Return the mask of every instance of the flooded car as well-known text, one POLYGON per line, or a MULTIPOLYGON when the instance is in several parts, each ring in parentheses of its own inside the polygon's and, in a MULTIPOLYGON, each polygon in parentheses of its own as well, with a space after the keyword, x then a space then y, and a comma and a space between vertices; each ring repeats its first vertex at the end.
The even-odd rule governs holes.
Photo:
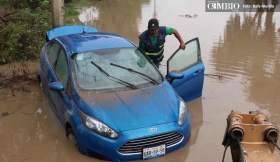
POLYGON ((52 110, 62 124, 69 139, 74 142, 80 152, 84 155, 114 161, 145 159, 155 158, 185 146, 191 134, 190 121, 190 116, 187 105, 185 103, 201 96, 204 82, 204 65, 201 59, 199 40, 195 38, 187 42, 185 50, 177 49, 167 62, 168 75, 164 76, 136 45, 127 39, 113 33, 99 32, 96 28, 88 26, 67 26, 52 29, 46 33, 46 41, 41 51, 39 71, 40 85, 51 106, 52 110))

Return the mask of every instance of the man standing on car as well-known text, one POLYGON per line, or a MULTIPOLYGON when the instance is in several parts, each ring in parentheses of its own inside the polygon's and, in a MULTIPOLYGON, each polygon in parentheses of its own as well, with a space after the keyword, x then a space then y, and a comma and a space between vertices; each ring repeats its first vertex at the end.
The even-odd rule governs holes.
MULTIPOLYGON (((149 20, 148 25, 148 30, 144 31, 139 37, 139 48, 144 51, 147 56, 151 59, 158 69, 161 61, 163 60, 164 56, 164 45, 166 36, 174 34, 180 43, 180 47, 181 49, 185 49, 185 43, 176 29, 169 27, 163 26, 159 26, 159 23, 157 19, 154 18, 149 20)), ((141 67, 143 67, 143 63, 145 66, 145 64, 142 59, 140 59, 137 64, 141 67)))

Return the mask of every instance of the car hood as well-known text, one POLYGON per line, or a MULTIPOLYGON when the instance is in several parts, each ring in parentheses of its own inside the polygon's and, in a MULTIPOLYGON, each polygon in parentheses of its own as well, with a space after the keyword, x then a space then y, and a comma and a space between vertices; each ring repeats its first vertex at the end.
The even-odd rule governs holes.
POLYGON ((116 131, 117 132, 135 129, 143 127, 148 127, 171 122, 178 121, 179 101, 177 95, 169 83, 165 81, 162 84, 142 89, 131 90, 112 93, 105 93, 87 92, 80 90, 77 91, 77 96, 73 97, 79 107, 84 113, 97 119, 116 131))

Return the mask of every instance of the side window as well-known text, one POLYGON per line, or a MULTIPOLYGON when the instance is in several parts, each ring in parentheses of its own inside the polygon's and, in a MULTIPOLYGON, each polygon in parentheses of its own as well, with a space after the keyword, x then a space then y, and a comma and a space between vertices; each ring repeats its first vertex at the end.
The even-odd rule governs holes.
POLYGON ((182 71, 190 67, 198 62, 199 62, 199 55, 200 55, 199 51, 199 47, 197 39, 196 39, 192 41, 187 43, 186 46, 185 50, 181 50, 181 49, 176 52, 170 60, 168 60, 168 72, 170 72, 173 70, 177 70, 182 71))
POLYGON ((57 63, 56 62, 55 70, 60 80, 63 84, 65 88, 69 90, 69 71, 68 67, 67 58, 65 53, 64 50, 61 50, 58 56, 57 63))
POLYGON ((60 48, 59 44, 55 43, 53 43, 49 49, 48 54, 48 58, 51 65, 53 66, 55 65, 55 61, 57 60, 58 53, 60 49, 60 48))

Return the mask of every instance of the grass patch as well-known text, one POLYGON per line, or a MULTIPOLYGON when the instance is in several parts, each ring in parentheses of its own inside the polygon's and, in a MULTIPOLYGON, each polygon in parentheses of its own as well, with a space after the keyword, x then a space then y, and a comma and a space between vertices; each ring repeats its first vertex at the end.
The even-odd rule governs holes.
POLYGON ((74 25, 75 24, 72 20, 68 19, 66 21, 66 25, 74 25))
POLYGON ((0 0, 0 8, 4 8, 6 4, 6 0, 0 0))
POLYGON ((68 3, 65 4, 65 7, 66 25, 71 25, 75 24, 71 19, 71 17, 76 16, 78 16, 80 14, 78 10, 80 8, 84 6, 87 6, 88 5, 90 1, 88 0, 78 0, 74 1, 74 0, 72 2, 68 3))
POLYGON ((79 15, 79 11, 76 10, 78 9, 67 7, 65 9, 65 14, 67 17, 70 16, 75 16, 79 15))
MULTIPOLYGON (((23 62, 29 60, 35 60, 40 57, 40 53, 42 46, 45 42, 45 36, 46 32, 52 28, 51 13, 51 6, 49 0, 0 0, 0 11, 2 7, 3 8, 11 9, 12 11, 17 10, 17 12, 9 16, 4 17, 8 20, 7 24, 0 21, 0 64, 4 64, 12 62, 17 61, 23 62)), ((73 16, 76 16, 80 14, 78 10, 80 8, 87 5, 90 1, 95 1, 93 0, 72 0, 72 2, 65 4, 65 8, 66 24, 71 25, 75 24, 72 20, 73 16)))
POLYGON ((77 0, 75 1, 68 4, 70 4, 74 6, 79 7, 86 6, 89 2, 89 0, 77 0))
MULTIPOLYGON (((12 62, 17 61, 23 62, 29 60, 35 60, 39 58, 42 46, 45 42, 45 32, 51 29, 51 17, 49 11, 45 9, 49 9, 49 3, 40 3, 40 5, 33 10, 29 8, 19 9, 15 13, 10 15, 9 17, 4 17, 9 21, 5 24, 0 22, 0 64, 4 64, 12 62)), ((47 2, 46 0, 42 2, 47 2)))
POLYGON ((78 7, 79 8, 85 6, 89 3, 89 0, 79 0, 77 1, 73 1, 69 3, 65 4, 65 13, 66 17, 75 16, 79 15, 78 7))

